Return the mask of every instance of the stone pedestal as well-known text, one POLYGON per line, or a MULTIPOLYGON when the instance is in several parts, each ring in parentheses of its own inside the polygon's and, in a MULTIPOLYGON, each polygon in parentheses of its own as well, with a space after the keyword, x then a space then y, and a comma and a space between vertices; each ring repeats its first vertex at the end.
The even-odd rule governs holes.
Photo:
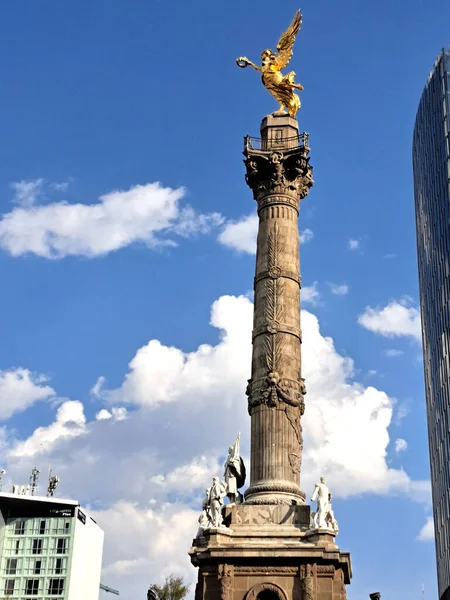
POLYGON ((190 553, 193 564, 199 567, 199 576, 194 600, 346 600, 345 584, 350 583, 351 567, 349 554, 341 552, 334 541, 334 533, 328 530, 309 531, 309 506, 263 505, 243 505, 225 508, 225 522, 229 527, 209 530, 201 537, 194 540, 190 553))

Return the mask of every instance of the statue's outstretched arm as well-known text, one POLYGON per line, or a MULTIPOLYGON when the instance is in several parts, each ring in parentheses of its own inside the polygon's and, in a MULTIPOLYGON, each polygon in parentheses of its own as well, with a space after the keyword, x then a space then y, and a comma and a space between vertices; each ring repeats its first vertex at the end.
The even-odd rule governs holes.
POLYGON ((244 68, 248 66, 250 66, 254 69, 259 72, 261 71, 261 67, 257 65, 245 57, 240 57, 236 59, 236 62, 239 67, 244 68))

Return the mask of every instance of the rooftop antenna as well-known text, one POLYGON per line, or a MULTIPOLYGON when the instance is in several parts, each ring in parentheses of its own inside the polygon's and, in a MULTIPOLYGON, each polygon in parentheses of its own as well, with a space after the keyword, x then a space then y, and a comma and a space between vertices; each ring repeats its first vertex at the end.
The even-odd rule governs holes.
POLYGON ((57 486, 59 482, 59 477, 55 475, 52 475, 52 471, 50 468, 49 473, 48 483, 47 490, 47 497, 53 497, 57 486))
POLYGON ((2 480, 3 476, 7 473, 6 472, 4 469, 0 469, 0 492, 2 489, 2 480))
POLYGON ((425 600, 425 591, 424 584, 422 584, 422 600, 425 600))
POLYGON ((40 471, 37 467, 34 467, 31 473, 30 480, 31 492, 31 496, 34 496, 36 492, 38 484, 39 477, 40 471))

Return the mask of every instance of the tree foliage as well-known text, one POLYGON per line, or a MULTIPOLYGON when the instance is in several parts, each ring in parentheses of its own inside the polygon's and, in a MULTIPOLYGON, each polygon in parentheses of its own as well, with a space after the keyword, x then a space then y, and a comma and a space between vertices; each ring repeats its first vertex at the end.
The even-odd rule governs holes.
POLYGON ((155 591, 157 595, 159 600, 183 600, 186 596, 189 590, 189 586, 186 586, 184 583, 183 577, 177 577, 170 573, 165 579, 165 583, 161 586, 156 584, 152 584, 151 588, 155 591))

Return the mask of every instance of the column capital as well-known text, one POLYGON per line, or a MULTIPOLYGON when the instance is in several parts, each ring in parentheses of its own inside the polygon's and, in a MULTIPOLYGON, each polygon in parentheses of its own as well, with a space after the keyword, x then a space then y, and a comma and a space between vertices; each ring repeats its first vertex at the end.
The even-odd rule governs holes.
POLYGON ((301 134, 294 139, 286 138, 276 142, 269 140, 256 140, 247 136, 245 140, 244 161, 246 168, 246 182, 253 191, 253 195, 258 204, 258 210, 270 204, 286 204, 292 206, 298 210, 299 201, 305 198, 313 184, 312 169, 308 158, 309 149, 305 143, 305 134, 301 134))

